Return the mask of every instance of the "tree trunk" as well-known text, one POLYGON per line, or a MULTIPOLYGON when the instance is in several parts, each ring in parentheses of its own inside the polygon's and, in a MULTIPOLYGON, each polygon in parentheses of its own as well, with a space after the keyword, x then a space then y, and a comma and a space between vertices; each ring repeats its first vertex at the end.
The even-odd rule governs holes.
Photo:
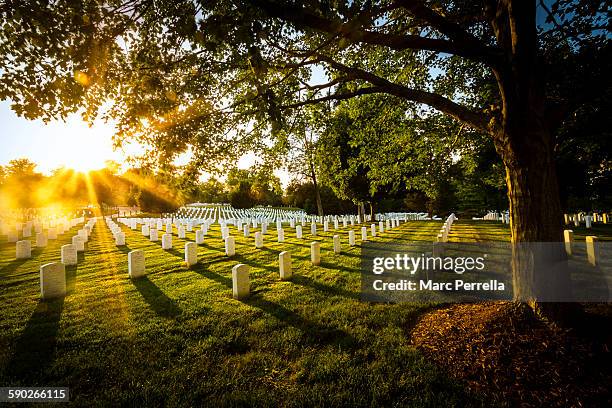
POLYGON ((513 254, 512 265, 514 296, 517 301, 526 302, 538 313, 556 322, 561 322, 568 318, 569 311, 575 309, 571 303, 562 303, 558 300, 571 301, 570 277, 562 244, 562 217, 553 150, 554 142, 545 117, 545 94, 543 88, 543 73, 538 70, 535 4, 524 0, 499 0, 491 10, 492 22, 498 42, 504 49, 502 60, 494 70, 502 99, 500 127, 491 129, 497 150, 505 165, 509 204, 513 254))
POLYGON ((313 160, 310 160, 309 164, 311 175, 311 179, 312 179, 315 192, 315 196, 317 208, 317 215, 319 216, 323 216, 324 214, 321 197, 320 193, 320 189, 317 180, 316 173, 314 165, 313 160))

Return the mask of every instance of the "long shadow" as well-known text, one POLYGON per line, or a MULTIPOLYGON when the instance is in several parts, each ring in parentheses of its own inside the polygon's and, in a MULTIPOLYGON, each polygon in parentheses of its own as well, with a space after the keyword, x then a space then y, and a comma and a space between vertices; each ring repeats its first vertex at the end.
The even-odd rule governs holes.
POLYGON ((175 301, 166 296, 158 287, 145 276, 141 278, 132 280, 134 284, 145 300, 158 315, 167 318, 174 318, 183 313, 175 301))
POLYGON ((77 269, 77 265, 71 265, 65 267, 66 275, 66 289, 67 293, 71 293, 74 291, 76 283, 77 269))
POLYGON ((132 249, 126 244, 127 245, 119 246, 117 247, 118 251, 123 253, 126 254, 132 251, 132 249))
POLYGON ((245 303, 258 308, 291 326, 300 330, 305 340, 314 345, 318 344, 323 345, 335 345, 342 348, 354 348, 358 346, 358 340, 348 333, 340 329, 322 325, 304 318, 297 313, 292 311, 281 305, 267 300, 258 295, 252 296, 243 301, 245 303))
POLYGON ((359 273, 363 272, 360 269, 356 268, 352 268, 345 266, 341 266, 330 263, 326 261, 321 261, 320 265, 319 266, 323 268, 345 272, 354 273, 359 273))
POLYGON ((86 251, 81 251, 83 252, 77 252, 77 262, 80 263, 84 262, 86 257, 85 252, 86 251))
POLYGON ((232 283, 232 279, 213 272, 207 269, 205 265, 199 263, 191 266, 191 270, 206 278, 210 279, 219 283, 229 288, 233 287, 232 283))
POLYGON ((42 253, 43 249, 41 248, 33 247, 31 251, 31 256, 30 258, 20 259, 15 259, 8 263, 0 269, 0 274, 1 276, 4 272, 8 272, 16 270, 17 268, 26 262, 36 257, 42 253))
POLYGON ((360 293, 355 292, 340 288, 328 285, 321 282, 315 280, 307 276, 301 275, 293 275, 291 279, 293 283, 301 285, 310 287, 318 291, 334 296, 340 296, 357 300, 359 300, 361 296, 360 293))
POLYGON ((25 384, 31 383, 36 379, 44 378, 44 373, 54 360, 60 321, 64 305, 64 298, 51 301, 40 301, 21 334, 15 342, 13 354, 7 366, 7 372, 8 376, 25 384))

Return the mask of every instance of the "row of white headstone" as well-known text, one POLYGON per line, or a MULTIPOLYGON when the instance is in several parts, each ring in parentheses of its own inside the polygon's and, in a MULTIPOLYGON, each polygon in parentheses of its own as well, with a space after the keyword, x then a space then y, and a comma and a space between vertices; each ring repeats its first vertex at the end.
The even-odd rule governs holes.
POLYGON ((585 227, 589 229, 592 228, 592 224, 600 222, 604 224, 608 224, 610 218, 607 213, 601 213, 594 212, 591 214, 580 212, 581 213, 569 214, 564 214, 564 221, 566 225, 572 224, 576 227, 579 227, 583 222, 585 225, 585 227))
POLYGON ((447 218, 446 220, 442 226, 436 238, 436 242, 440 242, 444 243, 448 242, 448 237, 450 233, 453 222, 458 219, 457 218, 454 213, 451 213, 447 218))
MULTIPOLYGON (((233 283, 233 298, 240 299, 247 297, 249 293, 249 265, 240 264, 233 267, 232 271, 233 283)), ((130 278, 138 278, 146 275, 145 253, 142 249, 128 252, 128 274, 130 278)), ((279 254, 279 275, 281 280, 289 280, 292 274, 291 252, 284 251, 279 254)), ((196 242, 187 242, 185 246, 185 261, 188 267, 198 263, 196 242)), ((310 243, 311 253, 311 263, 316 266, 321 264, 320 241, 315 241, 310 243)), ((224 238, 225 244, 225 254, 229 257, 235 256, 235 238, 227 234, 224 238)), ((341 246, 340 235, 335 234, 332 239, 333 243, 333 252, 337 254, 341 253, 341 246)), ((257 231, 254 238, 256 248, 263 248, 263 232, 257 231)), ((388 219, 386 222, 386 231, 400 225, 400 219, 388 219)), ((348 237, 349 246, 355 246, 355 230, 348 230, 348 237)), ((361 226, 361 239, 363 243, 368 240, 368 230, 367 226, 361 226)), ((376 224, 370 224, 371 237, 377 237, 377 229, 376 224)), ((113 221, 107 219, 107 224, 111 230, 119 228, 113 221)), ((378 233, 383 233, 385 229, 385 223, 380 221, 378 227, 378 233)), ((282 229, 278 229, 278 240, 282 242, 282 229)), ((163 236, 169 236, 170 241, 172 236, 167 233, 163 236)))
POLYGON ((85 249, 85 242, 88 242, 90 236, 96 223, 96 218, 92 218, 85 224, 83 228, 78 230, 77 235, 72 237, 72 244, 62 245, 60 253, 61 262, 53 262, 45 264, 40 267, 40 284, 41 298, 45 300, 66 296, 66 278, 65 267, 78 264, 78 252, 83 252, 85 249))
POLYGON ((2 235, 6 235, 8 243, 14 243, 18 241, 21 236, 22 239, 34 236, 37 241, 37 246, 46 246, 46 240, 56 240, 58 235, 62 235, 69 229, 79 224, 84 222, 84 217, 71 219, 59 219, 53 222, 28 221, 24 223, 19 222, 7 223, 3 223, 0 228, 2 235))

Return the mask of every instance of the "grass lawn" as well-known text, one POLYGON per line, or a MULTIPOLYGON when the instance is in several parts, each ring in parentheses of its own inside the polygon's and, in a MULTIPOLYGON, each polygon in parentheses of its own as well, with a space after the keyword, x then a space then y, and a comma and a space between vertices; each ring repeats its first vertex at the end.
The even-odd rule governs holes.
MULTIPOLYGON (((274 225, 268 230, 263 249, 255 249, 252 236, 246 239, 231 226, 236 242, 236 257, 226 258, 218 224, 212 228, 199 250, 199 263, 188 269, 184 263, 184 242, 195 240, 195 232, 187 233, 187 240, 179 240, 174 229, 174 250, 166 251, 140 234, 125 227, 127 247, 117 248, 104 222, 98 221, 84 255, 79 255, 79 266, 67 268, 68 296, 61 301, 43 302, 39 300, 39 266, 60 259, 60 246, 69 242, 77 227, 42 249, 33 249, 33 259, 15 261, 15 245, 0 240, 0 386, 70 386, 71 398, 76 405, 178 406, 209 405, 252 406, 487 406, 491 404, 453 380, 435 366, 410 344, 409 332, 420 316, 434 305, 398 304, 369 304, 360 301, 360 247, 348 248, 347 230, 340 229, 344 253, 334 256, 330 231, 311 238, 308 224, 304 229, 304 240, 296 239, 294 229, 285 228, 285 243, 277 243, 274 225), (237 262, 251 265, 251 297, 243 302, 231 299, 231 269, 237 262), (145 249, 147 277, 130 281, 127 272, 127 251, 145 249), (291 250, 294 278, 287 283, 278 279, 278 253, 291 250), (310 265, 310 241, 321 240, 321 266, 310 265)), ((485 240, 508 240, 508 228, 499 222, 457 221, 450 239, 485 240)), ((412 221, 373 239, 378 241, 409 240, 433 241, 443 222, 412 221)), ((600 235, 612 236, 609 225, 600 235)))

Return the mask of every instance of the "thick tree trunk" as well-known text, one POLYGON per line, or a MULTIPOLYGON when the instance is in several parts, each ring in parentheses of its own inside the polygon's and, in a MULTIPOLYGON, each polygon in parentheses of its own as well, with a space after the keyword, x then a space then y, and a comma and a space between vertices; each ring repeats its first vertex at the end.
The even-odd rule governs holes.
POLYGON ((516 300, 528 303, 535 311, 556 322, 561 322, 569 318, 569 311, 575 309, 572 304, 558 301, 571 301, 570 277, 562 244, 562 217, 553 150, 554 142, 545 118, 545 94, 543 88, 543 73, 538 69, 535 4, 524 0, 500 0, 489 3, 489 14, 499 45, 505 50, 494 71, 499 86, 501 98, 501 122, 499 127, 491 126, 496 147, 505 164, 508 193, 513 250, 512 266, 514 295, 516 300))

